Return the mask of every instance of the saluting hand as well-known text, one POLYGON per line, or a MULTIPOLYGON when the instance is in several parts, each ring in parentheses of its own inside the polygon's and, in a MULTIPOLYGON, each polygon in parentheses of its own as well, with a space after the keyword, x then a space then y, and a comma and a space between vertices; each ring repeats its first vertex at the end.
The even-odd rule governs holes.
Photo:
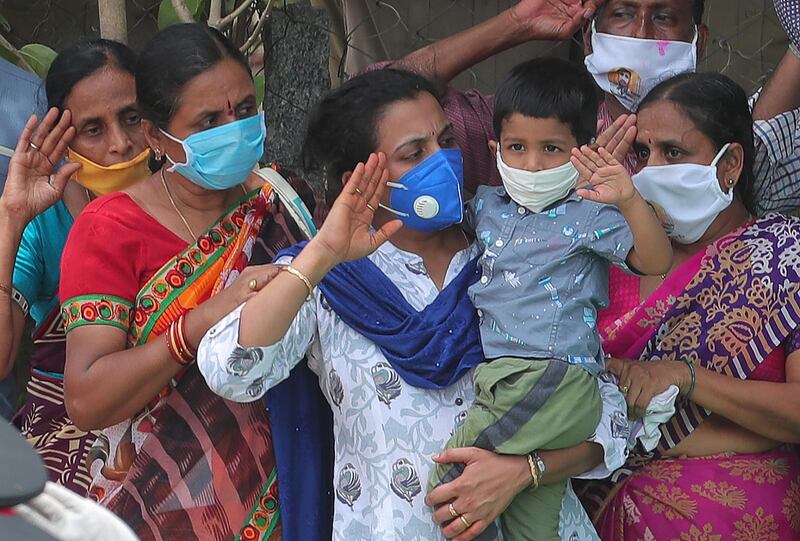
POLYGON ((31 219, 51 206, 62 197, 67 181, 80 168, 80 164, 69 163, 62 166, 53 174, 56 164, 63 159, 68 145, 75 136, 75 128, 71 126, 71 113, 65 110, 59 117, 59 110, 53 107, 38 125, 38 119, 35 114, 30 117, 24 128, 10 162, 8 174, 0 202, 3 208, 15 217, 27 224, 31 219))
POLYGON ((367 162, 358 164, 334 203, 323 225, 312 242, 325 249, 331 257, 334 264, 359 259, 372 253, 402 227, 402 222, 395 220, 388 222, 375 232, 371 230, 372 222, 388 180, 388 172, 386 168, 386 157, 383 153, 371 154, 367 162))
POLYGON ((527 32, 529 40, 568 40, 579 30, 582 24, 593 16, 597 8, 605 3, 605 0, 522 0, 511 9, 511 16, 527 32))
POLYGON ((630 176, 620 162, 605 149, 601 146, 597 151, 585 145, 579 149, 575 148, 572 152, 571 161, 580 174, 579 186, 586 186, 577 189, 576 193, 583 198, 602 203, 615 205, 621 207, 633 200, 637 193, 634 187, 630 176))

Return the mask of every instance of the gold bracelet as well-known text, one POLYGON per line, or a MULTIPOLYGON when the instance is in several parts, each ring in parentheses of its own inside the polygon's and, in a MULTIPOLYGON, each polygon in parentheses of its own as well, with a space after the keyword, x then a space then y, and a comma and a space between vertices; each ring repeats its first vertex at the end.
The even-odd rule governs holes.
POLYGON ((290 265, 286 265, 281 269, 301 280, 306 286, 308 290, 308 294, 309 298, 312 295, 314 287, 310 280, 300 271, 290 265))
POLYGON ((527 457, 528 463, 530 470, 532 478, 531 489, 536 490, 540 483, 539 470, 531 454, 528 454, 527 457))
POLYGON ((3 284, 0 283, 0 290, 10 296, 13 296, 13 291, 11 287, 7 285, 3 284))

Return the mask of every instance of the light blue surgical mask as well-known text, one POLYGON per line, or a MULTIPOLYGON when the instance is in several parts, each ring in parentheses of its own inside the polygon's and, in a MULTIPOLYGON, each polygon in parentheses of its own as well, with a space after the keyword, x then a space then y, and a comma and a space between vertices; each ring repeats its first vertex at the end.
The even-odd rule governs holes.
POLYGON ((186 158, 185 162, 177 163, 167 155, 167 160, 173 164, 167 171, 178 173, 200 187, 211 190, 224 190, 242 184, 263 155, 266 129, 263 112, 256 115, 192 134, 185 139, 181 140, 161 130, 166 137, 182 145, 186 158))
POLYGON ((391 188, 390 199, 390 207, 381 206, 399 217, 405 226, 418 231, 435 232, 461 222, 463 218, 463 159, 460 149, 441 149, 430 156, 407 172, 395 182, 388 182, 387 186, 391 188))

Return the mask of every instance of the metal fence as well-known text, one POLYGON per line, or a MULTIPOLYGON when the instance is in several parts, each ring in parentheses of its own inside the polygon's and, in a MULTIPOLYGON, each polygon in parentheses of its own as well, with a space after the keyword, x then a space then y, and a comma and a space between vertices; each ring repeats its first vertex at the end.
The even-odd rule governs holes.
MULTIPOLYGON (((332 46, 331 71, 334 78, 347 76, 378 60, 395 59, 426 45, 486 20, 514 4, 514 0, 310 0, 313 4, 327 8, 330 14, 332 46)), ((705 19, 711 31, 711 38, 701 69, 722 71, 751 91, 760 86, 786 50, 787 40, 778 23, 771 0, 707 0, 705 19)), ((99 31, 96 0, 0 0, 0 11, 12 24, 11 40, 17 44, 40 41, 57 49, 83 38, 97 36, 99 31)), ((455 80, 458 87, 474 87, 489 93, 509 68, 522 59, 537 55, 570 56, 570 43, 537 43, 525 44, 484 61, 455 80)), ((127 4, 130 44, 137 49, 157 28, 158 0, 129 0, 127 4)))
MULTIPOLYGON (((319 4, 325 4, 341 22, 333 52, 339 64, 338 76, 354 72, 371 62, 388 58, 399 58, 410 52, 490 18, 513 5, 514 1, 504 0, 320 0, 319 4), (345 59, 340 58, 344 49, 345 59)), ((785 52, 788 42, 778 23, 772 0, 707 0, 705 19, 712 36, 700 69, 725 72, 750 91, 760 87, 785 52)), ((525 44, 484 61, 456 80, 456 86, 475 87, 482 91, 491 91, 510 67, 523 59, 538 55, 553 55, 569 57, 570 44, 538 42, 525 44)), ((573 47, 573 54, 583 46, 577 42, 573 47)))

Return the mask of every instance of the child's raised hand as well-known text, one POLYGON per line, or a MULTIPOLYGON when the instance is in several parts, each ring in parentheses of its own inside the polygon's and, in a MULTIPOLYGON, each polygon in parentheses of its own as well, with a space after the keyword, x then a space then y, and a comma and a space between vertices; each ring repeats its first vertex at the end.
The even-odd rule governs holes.
POLYGON ((600 147, 597 151, 585 145, 579 149, 575 148, 572 152, 571 161, 580 174, 579 186, 585 186, 577 189, 577 195, 590 200, 602 203, 622 206, 632 199, 636 194, 631 178, 621 163, 604 148, 600 147))

